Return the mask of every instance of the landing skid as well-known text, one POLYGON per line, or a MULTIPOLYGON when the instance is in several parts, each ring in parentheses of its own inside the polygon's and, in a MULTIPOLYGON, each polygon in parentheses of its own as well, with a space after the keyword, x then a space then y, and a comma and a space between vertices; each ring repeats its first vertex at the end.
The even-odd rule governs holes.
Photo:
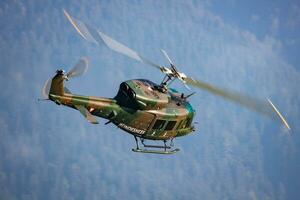
POLYGON ((179 149, 178 148, 174 149, 172 149, 173 143, 173 139, 171 139, 170 146, 169 146, 165 143, 168 141, 164 140, 164 146, 154 145, 148 145, 144 143, 144 139, 142 138, 140 138, 140 140, 144 147, 149 148, 147 149, 141 149, 139 148, 139 144, 138 140, 136 136, 134 136, 136 142, 136 146, 137 145, 135 149, 132 149, 133 152, 142 153, 160 154, 173 154, 179 151, 179 149), (156 150, 158 149, 164 149, 162 150, 156 150))
POLYGON ((133 152, 141 153, 145 153, 158 154, 173 154, 179 151, 179 149, 176 149, 164 151, 157 150, 141 149, 132 149, 133 152))

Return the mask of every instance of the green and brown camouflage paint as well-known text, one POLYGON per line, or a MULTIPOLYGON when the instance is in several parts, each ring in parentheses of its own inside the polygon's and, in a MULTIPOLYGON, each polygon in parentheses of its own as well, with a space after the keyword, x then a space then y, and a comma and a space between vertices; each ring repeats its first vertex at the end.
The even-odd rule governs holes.
POLYGON ((160 91, 158 85, 148 80, 140 79, 126 81, 121 84, 118 94, 113 98, 105 98, 88 96, 76 95, 70 93, 64 86, 64 74, 59 70, 52 80, 49 96, 49 99, 60 105, 64 105, 78 110, 91 122, 92 115, 107 119, 123 130, 129 133, 142 138, 154 140, 167 140, 172 138, 186 135, 192 132, 195 128, 191 125, 195 112, 190 103, 182 99, 180 93, 173 89, 169 89, 169 91, 165 92, 160 91), (157 120, 165 120, 164 126, 157 129, 153 127, 157 120), (167 129, 167 125, 169 121, 174 121, 171 130, 167 129))

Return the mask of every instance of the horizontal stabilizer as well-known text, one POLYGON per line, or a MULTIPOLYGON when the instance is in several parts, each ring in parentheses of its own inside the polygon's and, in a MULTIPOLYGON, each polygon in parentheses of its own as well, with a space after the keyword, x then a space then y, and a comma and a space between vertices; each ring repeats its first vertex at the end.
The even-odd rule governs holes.
MULTIPOLYGON (((88 121, 93 124, 98 124, 98 122, 95 118, 84 106, 80 105, 74 105, 74 106, 88 121)), ((71 93, 71 91, 66 87, 64 87, 65 92, 69 93, 70 95, 71 93)))
POLYGON ((78 111, 79 109, 79 111, 90 123, 94 124, 98 124, 98 122, 95 118, 84 106, 80 105, 74 105, 74 106, 78 111))

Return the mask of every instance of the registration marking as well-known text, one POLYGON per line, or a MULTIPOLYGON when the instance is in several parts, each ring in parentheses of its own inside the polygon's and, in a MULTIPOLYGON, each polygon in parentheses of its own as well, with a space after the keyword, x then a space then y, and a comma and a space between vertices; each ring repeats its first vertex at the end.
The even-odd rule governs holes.
POLYGON ((145 134, 145 131, 140 129, 135 128, 124 124, 122 123, 121 122, 118 126, 130 132, 136 133, 141 135, 145 134))

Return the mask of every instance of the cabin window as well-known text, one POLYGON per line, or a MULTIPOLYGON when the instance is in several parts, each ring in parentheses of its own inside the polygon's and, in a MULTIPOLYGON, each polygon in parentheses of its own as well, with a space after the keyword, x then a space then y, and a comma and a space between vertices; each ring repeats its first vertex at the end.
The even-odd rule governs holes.
POLYGON ((172 130, 174 127, 176 123, 176 121, 169 121, 166 126, 165 129, 166 130, 172 130))
POLYGON ((162 129, 164 126, 166 121, 164 120, 157 120, 154 125, 152 129, 162 129))

